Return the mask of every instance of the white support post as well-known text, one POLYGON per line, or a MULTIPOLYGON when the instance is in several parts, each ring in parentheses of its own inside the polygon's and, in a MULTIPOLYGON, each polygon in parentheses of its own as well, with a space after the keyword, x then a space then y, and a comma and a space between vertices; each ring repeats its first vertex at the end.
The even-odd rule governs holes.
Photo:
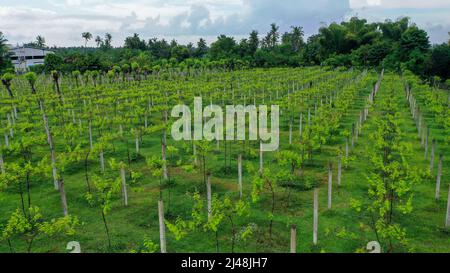
POLYGON ((296 253, 297 233, 297 227, 296 225, 292 225, 291 228, 291 236, 290 249, 290 253, 296 253))
POLYGON ((238 179, 239 195, 241 199, 243 195, 243 189, 242 172, 242 156, 243 155, 239 154, 238 159, 238 179))
POLYGON ((159 222, 160 242, 160 247, 161 253, 167 253, 166 246, 166 241, 165 226, 164 209, 164 205, 162 200, 159 200, 158 203, 158 208, 159 222))

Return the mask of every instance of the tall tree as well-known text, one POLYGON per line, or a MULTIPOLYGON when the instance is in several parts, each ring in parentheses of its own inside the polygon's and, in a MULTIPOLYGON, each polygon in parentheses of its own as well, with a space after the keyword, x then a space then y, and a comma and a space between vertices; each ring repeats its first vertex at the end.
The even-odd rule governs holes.
POLYGON ((291 32, 291 40, 290 40, 293 52, 299 52, 300 48, 303 43, 303 39, 304 33, 303 28, 299 26, 291 26, 292 31, 291 32))
POLYGON ((267 34, 264 40, 265 46, 270 49, 274 49, 278 43, 280 36, 279 32, 279 28, 274 22, 273 24, 272 22, 270 31, 267 34))
POLYGON ((105 49, 111 49, 112 47, 112 35, 110 33, 106 33, 105 36, 103 45, 105 49))
POLYGON ((217 40, 217 41, 211 44, 210 53, 212 59, 215 60, 219 60, 228 58, 232 58, 236 56, 237 46, 235 39, 233 37, 229 37, 224 35, 220 35, 217 40))
POLYGON ((82 38, 86 39, 85 40, 85 52, 86 54, 86 49, 88 41, 92 39, 93 37, 93 35, 89 32, 85 32, 83 33, 82 34, 82 38))
POLYGON ((8 49, 6 44, 7 40, 4 36, 2 32, 0 32, 0 71, 1 71, 6 68, 10 65, 10 63, 8 59, 8 49))
POLYGON ((40 48, 45 48, 46 46, 45 44, 46 42, 44 37, 40 35, 39 34, 36 38, 36 46, 40 48))
POLYGON ((97 35, 95 39, 95 41, 97 45, 97 47, 101 47, 101 46, 103 43, 103 39, 99 36, 97 35))
POLYGON ((171 48, 170 46, 165 39, 159 40, 157 38, 153 38, 148 41, 148 48, 153 56, 158 57, 156 58, 166 59, 170 58, 171 48))
POLYGON ((125 39, 125 48, 140 50, 146 50, 147 46, 146 41, 140 39, 139 34, 135 33, 134 34, 134 35, 125 39))
POLYGON ((252 55, 254 55, 258 49, 260 44, 259 38, 259 34, 258 31, 254 30, 250 33, 250 34, 248 42, 250 53, 252 55))
POLYGON ((407 61, 409 58, 411 53, 416 50, 420 51, 421 53, 425 53, 430 47, 429 39, 427 33, 423 30, 420 29, 416 26, 412 26, 405 31, 402 35, 400 41, 399 49, 400 61, 407 61))
POLYGON ((441 44, 443 45, 435 46, 431 51, 431 55, 430 59, 429 72, 430 75, 436 75, 440 77, 440 78, 444 80, 446 79, 450 79, 450 45, 445 44, 441 44))
POLYGON ((202 38, 201 37, 197 43, 197 47, 194 53, 195 57, 197 57, 201 58, 205 56, 208 50, 207 44, 205 40, 202 38))

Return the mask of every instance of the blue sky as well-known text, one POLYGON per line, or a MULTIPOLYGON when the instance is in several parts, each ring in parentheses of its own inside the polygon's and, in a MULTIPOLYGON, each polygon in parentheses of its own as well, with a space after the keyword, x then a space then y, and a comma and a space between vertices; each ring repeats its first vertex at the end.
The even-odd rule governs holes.
POLYGON ((205 37, 210 43, 219 34, 231 35, 239 39, 247 35, 252 29, 256 29, 261 33, 265 33, 273 21, 281 26, 283 32, 293 25, 303 26, 307 35, 314 34, 321 25, 350 18, 355 15, 366 18, 370 21, 382 21, 389 18, 394 20, 402 16, 408 16, 421 27, 427 30, 433 43, 440 43, 448 40, 450 28, 450 0, 444 0, 276 0, 165 0, 0 0, 0 29, 13 44, 31 41, 38 35, 45 36, 48 45, 68 46, 73 45, 82 45, 81 33, 86 31, 102 36, 107 32, 113 34, 113 45, 121 45, 125 37, 137 32, 144 38, 156 37, 170 39, 174 38, 183 43, 197 41, 199 37, 205 37))

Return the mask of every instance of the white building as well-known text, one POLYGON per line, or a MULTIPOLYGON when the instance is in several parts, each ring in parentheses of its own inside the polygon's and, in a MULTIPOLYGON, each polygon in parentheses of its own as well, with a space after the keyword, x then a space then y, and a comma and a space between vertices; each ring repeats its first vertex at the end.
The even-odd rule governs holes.
POLYGON ((41 49, 29 47, 15 47, 10 49, 10 55, 11 61, 15 68, 16 72, 23 72, 28 71, 29 67, 36 65, 43 65, 45 56, 49 54, 53 54, 54 52, 45 49, 41 49))

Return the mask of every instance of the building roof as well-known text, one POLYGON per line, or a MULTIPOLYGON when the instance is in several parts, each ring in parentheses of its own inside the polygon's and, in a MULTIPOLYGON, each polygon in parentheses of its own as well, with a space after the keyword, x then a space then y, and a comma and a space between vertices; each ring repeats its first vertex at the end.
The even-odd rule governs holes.
POLYGON ((11 55, 33 56, 34 55, 45 55, 50 54, 55 52, 45 49, 41 48, 29 47, 15 47, 11 49, 10 50, 11 55))

